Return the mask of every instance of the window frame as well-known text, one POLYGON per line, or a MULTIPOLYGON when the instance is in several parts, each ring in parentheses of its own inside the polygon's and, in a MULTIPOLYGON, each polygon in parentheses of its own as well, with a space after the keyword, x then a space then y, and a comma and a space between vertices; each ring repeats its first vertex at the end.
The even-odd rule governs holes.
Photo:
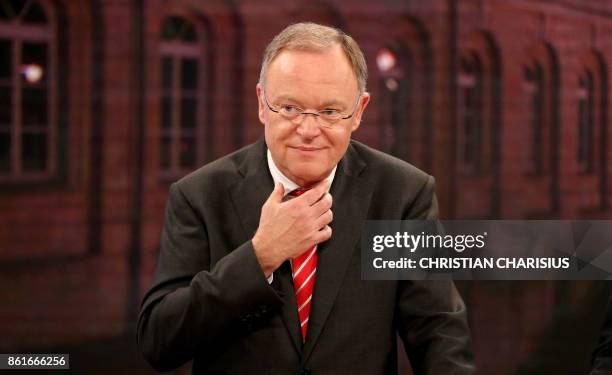
POLYGON ((546 84, 545 69, 539 61, 533 61, 529 64, 523 66, 523 85, 524 91, 527 95, 526 102, 528 109, 527 111, 528 141, 526 167, 526 173, 534 175, 539 175, 543 174, 545 169, 544 162, 546 159, 542 145, 545 140, 545 133, 548 128, 546 112, 547 108, 547 89, 546 84))
POLYGON ((59 132, 58 109, 59 100, 58 95, 58 45, 57 24, 55 16, 55 10, 48 4, 39 1, 31 0, 31 3, 36 3, 45 12, 46 24, 27 24, 21 18, 28 13, 22 12, 19 16, 8 22, 0 21, 0 39, 8 40, 11 45, 12 70, 9 84, 11 99, 11 121, 8 127, 11 149, 9 157, 9 164, 10 168, 8 172, 0 172, 0 184, 30 183, 48 181, 58 177, 59 172, 58 139, 59 132), (28 127, 23 123, 22 111, 23 97, 22 93, 25 85, 22 81, 19 68, 23 59, 23 46, 28 43, 43 43, 47 49, 47 54, 46 58, 47 70, 46 92, 47 96, 47 124, 38 126, 41 128, 36 131, 24 129, 28 127), (33 134, 38 132, 46 134, 46 142, 45 171, 23 171, 23 135, 28 133, 33 134))
POLYGON ((577 113, 577 150, 576 159, 579 173, 588 174, 594 172, 595 168, 594 148, 595 136, 594 138, 596 115, 596 109, 595 76, 590 69, 585 69, 580 75, 578 80, 577 99, 577 104, 578 108, 577 113))
POLYGON ((474 51, 468 51, 470 52, 460 57, 457 78, 458 95, 457 96, 457 115, 458 117, 457 146, 459 173, 470 175, 477 175, 481 173, 481 164, 483 149, 483 139, 485 116, 485 104, 484 100, 485 88, 484 66, 480 56, 474 51), (468 154, 467 149, 469 145, 476 147, 470 160, 468 160, 468 154), (468 95, 473 98, 471 107, 468 111, 466 100, 468 95), (470 119, 471 136, 468 136, 467 118, 470 119))
POLYGON ((207 56, 203 42, 205 34, 199 24, 186 15, 167 14, 161 20, 162 27, 172 17, 180 18, 194 28, 196 35, 196 41, 181 41, 180 36, 167 40, 160 32, 159 57, 159 68, 158 73, 160 78, 158 102, 159 106, 158 116, 159 120, 158 153, 159 161, 156 167, 161 180, 173 180, 192 171, 204 162, 206 157, 204 145, 206 113, 204 107, 206 93, 204 89, 206 80, 206 73, 203 56, 207 56), (193 137, 195 157, 194 165, 182 166, 180 149, 183 127, 181 121, 182 99, 186 97, 194 99, 196 104, 195 113, 195 124, 189 137, 193 137), (196 60, 197 71, 196 84, 194 88, 186 91, 182 86, 181 73, 183 60, 196 60), (169 92, 166 92, 163 81, 163 62, 167 57, 171 62, 171 75, 169 92), (164 118, 164 100, 168 96, 170 100, 170 129, 165 129, 163 124, 164 118), (167 167, 163 165, 163 159, 165 154, 163 142, 167 135, 170 139, 170 159, 167 167))

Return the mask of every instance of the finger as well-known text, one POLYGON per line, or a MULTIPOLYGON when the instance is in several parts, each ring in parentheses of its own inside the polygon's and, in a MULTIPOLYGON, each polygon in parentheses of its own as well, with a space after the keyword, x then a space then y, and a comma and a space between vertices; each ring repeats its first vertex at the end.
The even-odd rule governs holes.
POLYGON ((314 222, 315 227, 319 230, 332 222, 333 218, 333 213, 331 210, 327 210, 327 211, 318 217, 314 222))
POLYGON ((278 203, 282 202, 284 195, 284 186, 280 183, 276 183, 274 189, 270 195, 268 199, 268 201, 278 203))
POLYGON ((331 194, 327 193, 325 193, 323 197, 317 202, 310 207, 310 209, 312 217, 316 218, 323 214, 327 211, 332 207, 333 201, 331 194))
POLYGON ((312 188, 305 193, 298 197, 305 201, 308 205, 312 205, 321 199, 321 198, 327 191, 329 187, 329 183, 327 180, 323 180, 312 186, 312 188))
POLYGON ((326 225, 326 226, 316 233, 314 237, 315 244, 319 244, 328 240, 331 238, 332 234, 332 230, 330 226, 326 225))

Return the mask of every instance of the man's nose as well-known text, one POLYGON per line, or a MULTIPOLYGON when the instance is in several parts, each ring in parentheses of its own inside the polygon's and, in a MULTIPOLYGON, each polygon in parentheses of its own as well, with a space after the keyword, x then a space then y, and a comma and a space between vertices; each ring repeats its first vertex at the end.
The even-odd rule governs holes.
POLYGON ((298 125, 297 130, 296 130, 299 135, 305 138, 313 138, 319 135, 321 131, 318 123, 318 119, 316 115, 310 114, 302 114, 303 117, 298 125))

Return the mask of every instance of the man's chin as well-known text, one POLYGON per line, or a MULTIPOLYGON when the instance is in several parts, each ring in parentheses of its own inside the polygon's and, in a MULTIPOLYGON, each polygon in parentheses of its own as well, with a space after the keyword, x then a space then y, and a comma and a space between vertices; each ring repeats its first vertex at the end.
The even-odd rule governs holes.
POLYGON ((313 169, 304 170, 300 169, 296 170, 292 173, 298 181, 294 181, 303 186, 309 186, 314 184, 324 179, 328 176, 331 171, 326 172, 322 171, 319 173, 313 173, 313 169))

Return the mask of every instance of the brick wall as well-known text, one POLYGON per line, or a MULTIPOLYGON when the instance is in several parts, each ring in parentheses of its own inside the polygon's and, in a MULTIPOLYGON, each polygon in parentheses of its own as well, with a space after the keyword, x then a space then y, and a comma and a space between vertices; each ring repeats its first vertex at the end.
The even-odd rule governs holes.
MULTIPOLYGON (((369 90, 373 96, 356 139, 383 150, 392 141, 396 153, 436 176, 442 216, 457 218, 608 218, 612 211, 602 203, 612 198, 612 147, 601 149, 606 170, 598 174, 580 174, 577 165, 577 78, 594 50, 607 71, 611 66, 612 7, 608 2, 503 0, 439 1, 321 1, 314 4, 298 1, 148 1, 142 10, 143 22, 139 25, 132 2, 117 0, 67 1, 58 3, 66 15, 67 60, 64 66, 67 92, 60 94, 68 100, 68 135, 61 147, 68 148, 67 177, 57 185, 0 186, 0 261, 5 270, 0 298, 6 301, 0 313, 9 328, 0 346, 7 350, 16 346, 78 341, 83 339, 116 335, 132 326, 129 306, 137 303, 127 291, 136 289, 141 296, 148 287, 155 267, 169 181, 159 176, 160 92, 160 24, 168 14, 185 14, 207 31, 205 107, 206 161, 213 160, 263 136, 257 116, 255 90, 263 49, 273 36, 291 22, 310 20, 340 26, 356 38, 365 52, 370 71, 369 90), (485 146, 488 166, 481 176, 462 175, 457 164, 457 60, 460 53, 472 47, 480 50, 490 66, 496 56, 499 90, 497 113, 489 119, 485 146), (557 138, 542 146, 555 155, 546 174, 538 177, 525 172, 528 126, 523 66, 547 53, 551 54, 558 71, 557 138), (416 87, 406 100, 414 111, 402 114, 401 137, 389 139, 383 120, 385 75, 376 68, 376 55, 381 48, 403 46, 413 55, 412 65, 401 67, 416 87), (144 66, 136 66, 138 50, 134 43, 142 43, 144 66), (139 140, 142 144, 142 165, 136 163, 139 140), (141 76, 144 93, 136 90, 141 76), (137 251, 136 264, 127 261, 137 251), (140 41, 135 32, 141 28, 143 37, 140 41), (141 99, 143 112, 135 112, 141 99), (143 141, 138 139, 141 120, 143 141), (140 193, 142 206, 135 200, 140 193)), ((509 372, 544 355, 539 345, 561 313, 578 316, 580 303, 599 306, 592 290, 603 290, 600 283, 475 283, 460 284, 469 306, 479 364, 487 374, 504 362, 509 372)), ((593 336, 598 322, 592 322, 589 333, 593 336)), ((601 119, 610 135, 610 120, 601 119)), ((603 86, 611 86, 609 72, 603 86)), ((612 96, 608 92, 606 106, 610 107, 612 96)))

